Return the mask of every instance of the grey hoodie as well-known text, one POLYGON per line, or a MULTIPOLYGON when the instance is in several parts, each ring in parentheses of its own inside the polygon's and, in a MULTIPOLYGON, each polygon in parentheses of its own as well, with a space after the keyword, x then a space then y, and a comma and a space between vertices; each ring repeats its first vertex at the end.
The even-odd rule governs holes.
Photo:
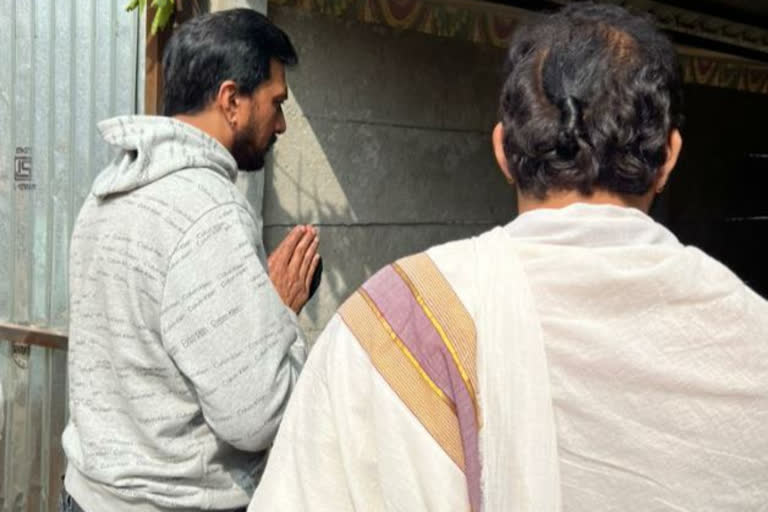
POLYGON ((119 117, 99 124, 105 141, 121 150, 115 160, 98 176, 75 224, 70 251, 70 280, 69 421, 62 440, 69 463, 64 486, 87 512, 229 509, 247 505, 260 475, 288 398, 306 355, 306 345, 293 313, 283 305, 265 270, 265 257, 255 213, 233 183, 237 173, 235 160, 220 143, 186 123, 163 117, 119 117))

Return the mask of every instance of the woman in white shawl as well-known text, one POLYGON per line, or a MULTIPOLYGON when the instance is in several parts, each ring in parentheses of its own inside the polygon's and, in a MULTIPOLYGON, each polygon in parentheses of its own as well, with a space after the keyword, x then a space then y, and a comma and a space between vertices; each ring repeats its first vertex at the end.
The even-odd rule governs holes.
POLYGON ((501 98, 501 122, 493 131, 493 146, 503 174, 517 186, 520 215, 507 225, 471 239, 438 246, 384 268, 361 287, 334 316, 314 348, 289 405, 262 480, 248 511, 567 511, 768 511, 768 304, 725 267, 695 248, 683 246, 672 233, 646 215, 655 195, 664 188, 681 150, 681 80, 673 46, 651 23, 616 6, 575 4, 518 30, 509 53, 509 70, 501 98))

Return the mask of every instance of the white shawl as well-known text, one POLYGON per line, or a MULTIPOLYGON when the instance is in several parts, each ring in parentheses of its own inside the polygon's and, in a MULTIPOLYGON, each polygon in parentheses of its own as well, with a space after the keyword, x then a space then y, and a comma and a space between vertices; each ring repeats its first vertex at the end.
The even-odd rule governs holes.
POLYGON ((560 512, 560 484, 557 445, 548 370, 541 329, 532 296, 520 262, 515 254, 514 241, 502 228, 497 228, 478 238, 477 285, 482 294, 491 299, 480 302, 477 318, 479 399, 484 421, 483 428, 479 431, 482 472, 483 508, 487 511, 560 512))

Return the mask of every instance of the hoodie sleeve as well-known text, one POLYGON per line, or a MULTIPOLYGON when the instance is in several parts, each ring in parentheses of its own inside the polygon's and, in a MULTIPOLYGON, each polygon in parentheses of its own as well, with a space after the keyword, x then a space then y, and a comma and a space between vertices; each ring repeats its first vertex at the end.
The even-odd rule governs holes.
POLYGON ((261 242, 256 239, 257 229, 250 214, 238 203, 227 203, 205 213, 183 236, 170 259, 163 297, 161 317, 163 344, 177 366, 193 385, 205 419, 220 438, 241 450, 258 451, 268 448, 273 440, 285 406, 306 356, 306 343, 295 317, 281 301, 257 255, 261 242))

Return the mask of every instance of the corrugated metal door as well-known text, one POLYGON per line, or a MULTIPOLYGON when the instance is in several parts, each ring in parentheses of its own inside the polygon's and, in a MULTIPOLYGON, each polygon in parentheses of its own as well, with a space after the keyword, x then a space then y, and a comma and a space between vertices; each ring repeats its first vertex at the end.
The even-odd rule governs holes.
MULTIPOLYGON (((66 331, 68 314, 67 263, 69 236, 74 220, 96 172, 106 164, 110 154, 96 132, 96 122, 113 115, 135 113, 143 101, 143 48, 143 37, 137 13, 124 12, 125 0, 0 0, 0 320, 66 331)), ((66 351, 0 341, 0 384, 3 398, 0 416, 0 512, 53 511, 65 464, 59 441, 66 417, 66 351)))

